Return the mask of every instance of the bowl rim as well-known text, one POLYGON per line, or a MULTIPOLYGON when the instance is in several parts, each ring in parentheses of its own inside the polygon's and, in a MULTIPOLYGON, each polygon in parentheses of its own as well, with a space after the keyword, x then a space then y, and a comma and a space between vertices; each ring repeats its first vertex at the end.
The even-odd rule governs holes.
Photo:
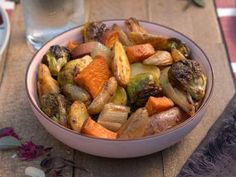
MULTIPOLYGON (((35 57, 40 51, 42 48, 55 39, 58 38, 64 34, 82 27, 86 24, 85 23, 81 25, 75 27, 61 33, 48 41, 33 55, 26 69, 25 80, 25 86, 28 99, 33 106, 41 116, 47 120, 47 121, 52 123, 60 128, 62 128, 69 133, 71 133, 83 138, 87 138, 91 140, 95 140, 99 141, 106 142, 108 141, 113 143, 128 142, 135 142, 147 140, 163 136, 174 132, 175 131, 184 127, 196 118, 200 111, 206 109, 211 99, 213 94, 215 77, 214 76, 214 71, 211 64, 209 59, 206 54, 198 44, 184 34, 172 28, 158 23, 152 22, 145 20, 139 20, 139 22, 144 23, 160 26, 173 31, 183 36, 195 45, 202 53, 206 59, 206 61, 208 64, 210 68, 210 74, 212 78, 211 85, 212 85, 210 89, 209 94, 205 101, 205 104, 201 105, 194 115, 183 122, 169 129, 158 134, 151 135, 149 136, 132 139, 110 139, 100 138, 82 134, 70 129, 63 126, 49 118, 33 101, 29 92, 27 81, 27 80, 29 73, 29 69, 31 66, 35 57)), ((105 20, 100 20, 103 22, 122 21, 120 22, 127 20, 125 19, 107 19, 105 20)))

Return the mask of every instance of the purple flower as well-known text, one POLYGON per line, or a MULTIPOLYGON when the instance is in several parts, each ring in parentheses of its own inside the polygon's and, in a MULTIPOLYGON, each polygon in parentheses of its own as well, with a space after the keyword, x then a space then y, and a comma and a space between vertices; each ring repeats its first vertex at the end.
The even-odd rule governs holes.
POLYGON ((7 136, 11 136, 16 138, 16 139, 20 140, 19 136, 17 135, 12 127, 8 127, 0 129, 0 138, 7 136))
POLYGON ((33 141, 29 141, 22 144, 22 146, 18 148, 18 156, 19 156, 21 160, 26 160, 24 161, 31 160, 32 160, 48 152, 52 149, 51 147, 45 148, 45 147, 41 145, 37 145, 32 142, 33 141))

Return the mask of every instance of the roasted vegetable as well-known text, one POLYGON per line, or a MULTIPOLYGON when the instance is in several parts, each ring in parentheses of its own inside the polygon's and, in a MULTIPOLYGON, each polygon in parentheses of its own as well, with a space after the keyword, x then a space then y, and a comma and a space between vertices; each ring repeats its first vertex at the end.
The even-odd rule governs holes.
POLYGON ((147 33, 145 29, 141 26, 140 25, 137 19, 133 18, 130 18, 126 20, 125 23, 126 26, 130 32, 145 33, 147 33))
POLYGON ((92 96, 94 98, 98 95, 106 81, 110 78, 111 74, 109 68, 109 67, 104 57, 100 56, 96 56, 94 59, 86 68, 76 75, 75 80, 76 83, 86 89, 92 96))
POLYGON ((150 135, 156 134, 160 133, 177 125, 182 121, 183 121, 183 116, 179 108, 178 107, 174 107, 166 111, 160 112, 162 113, 154 114, 153 116, 149 117, 149 119, 145 132, 145 136, 150 135))
POLYGON ((118 86, 114 96, 112 98, 111 102, 118 105, 126 105, 127 103, 127 95, 125 89, 122 87, 118 86))
POLYGON ((56 45, 54 45, 50 47, 50 48, 44 56, 43 59, 43 63, 47 65, 48 65, 50 71, 53 76, 57 76, 62 67, 72 58, 70 51, 66 48, 62 46, 56 45))
POLYGON ((76 85, 70 84, 66 84, 62 89, 63 94, 69 99, 72 101, 74 101, 78 100, 82 102, 86 105, 89 105, 91 102, 91 98, 88 92, 85 90, 76 85))
POLYGON ((147 43, 148 44, 143 44, 135 45, 127 47, 126 52, 130 63, 133 63, 140 62, 153 55, 154 53, 155 55, 155 51, 152 45, 147 43))
POLYGON ((180 40, 176 38, 169 38, 168 43, 168 45, 167 50, 171 51, 172 49, 176 49, 181 53, 182 53, 185 58, 191 57, 190 56, 190 52, 191 52, 190 50, 185 43, 184 43, 180 40))
POLYGON ((42 95, 48 94, 59 93, 60 91, 60 89, 57 81, 54 79, 52 77, 48 67, 44 64, 39 64, 38 73, 38 80, 37 84, 38 88, 39 96, 44 96, 42 95))
POLYGON ((137 109, 135 108, 143 107, 147 101, 150 96, 152 96, 157 97, 162 95, 162 92, 160 87, 155 84, 154 78, 152 74, 146 73, 142 73, 137 75, 131 79, 127 86, 127 91, 129 102, 130 106, 131 104, 132 109, 137 109))
POLYGON ((89 117, 89 115, 87 111, 86 107, 84 103, 80 101, 75 101, 71 106, 68 114, 68 118, 71 128, 77 132, 80 132, 84 123, 89 117))
POLYGON ((111 66, 112 58, 112 54, 111 50, 102 44, 98 42, 97 42, 94 48, 91 53, 91 57, 93 57, 93 58, 97 56, 103 56, 106 60, 109 66, 111 66))
POLYGON ((88 118, 83 127, 82 132, 83 133, 87 135, 88 135, 100 138, 113 139, 117 139, 117 133, 111 131, 107 129, 93 120, 94 119, 88 118))
POLYGON ((199 63, 195 60, 182 60, 172 65, 168 72, 168 75, 169 79, 174 86, 179 87, 185 91, 186 91, 196 100, 201 100, 204 96, 205 95, 206 83, 207 83, 206 78, 202 71, 199 63))
POLYGON ((170 99, 164 96, 162 97, 154 97, 150 96, 148 100, 145 107, 146 107, 147 110, 149 115, 150 116, 154 114, 159 113, 163 111, 165 111, 173 107, 174 105, 173 101, 170 99))
POLYGON ((117 82, 115 78, 113 77, 111 77, 106 83, 105 81, 104 87, 103 85, 102 89, 89 106, 88 108, 88 112, 91 114, 97 114, 101 112, 105 104, 109 102, 111 100, 115 93, 117 88, 117 82))
POLYGON ((174 48, 172 49, 171 50, 171 55, 174 61, 175 62, 176 62, 186 59, 185 57, 178 49, 174 48))
POLYGON ((112 29, 119 32, 119 39, 123 45, 127 47, 128 46, 134 45, 133 44, 128 38, 126 34, 121 28, 121 27, 116 24, 115 23, 112 27, 112 29))
POLYGON ((115 42, 119 40, 119 32, 115 30, 110 30, 105 32, 104 32, 102 36, 100 42, 101 40, 101 44, 102 42, 106 47, 110 48, 110 49, 114 46, 115 42))
POLYGON ((119 84, 123 86, 126 86, 130 79, 130 75, 131 73, 130 69, 130 65, 126 54, 124 49, 122 45, 119 41, 117 41, 114 46, 113 50, 114 56, 112 63, 112 68, 114 75, 116 78, 119 84))
POLYGON ((74 76, 78 73, 80 72, 92 62, 92 58, 88 55, 87 55, 82 58, 77 59, 69 61, 63 68, 59 73, 58 76, 58 81, 60 85, 62 87, 67 84, 74 84, 74 76))
POLYGON ((71 52, 72 52, 74 48, 75 48, 80 44, 78 42, 74 40, 70 40, 67 45, 68 50, 71 52))
POLYGON ((113 103, 109 103, 105 105, 102 111, 99 115, 98 120, 97 122, 106 128, 110 130, 115 132, 126 122, 128 117, 128 112, 129 114, 130 110, 128 107, 114 104, 113 103))
POLYGON ((84 42, 93 41, 100 41, 102 36, 103 36, 104 32, 106 32, 108 29, 104 23, 100 22, 90 22, 86 24, 83 29, 82 33, 84 38, 84 42))
POLYGON ((132 139, 141 137, 144 135, 148 122, 148 114, 146 109, 144 108, 139 108, 137 111, 132 114, 119 130, 118 133, 118 137, 121 139, 132 139))
POLYGON ((176 88, 172 86, 168 78, 168 72, 170 68, 171 67, 166 67, 168 68, 163 69, 161 73, 160 82, 161 86, 163 90, 164 94, 170 98, 172 98, 170 99, 187 113, 191 116, 194 115, 195 111, 195 109, 193 101, 189 98, 185 92, 183 92, 176 88))
POLYGON ((173 64, 173 60, 171 54, 169 52, 165 51, 162 51, 160 50, 158 51, 153 55, 143 61, 144 64, 150 65, 163 66, 167 66, 173 64))
POLYGON ((131 32, 127 34, 129 35, 128 36, 131 41, 136 44, 144 44, 148 43, 152 45, 156 50, 165 50, 169 49, 168 47, 169 39, 168 37, 160 35, 157 35, 146 33, 131 32))
POLYGON ((45 95, 44 95, 40 98, 41 108, 45 114, 55 121, 64 126, 67 127, 67 120, 66 105, 66 101, 63 95, 59 94, 47 94, 45 95))
POLYGON ((153 75, 154 79, 156 84, 159 85, 160 75, 160 70, 159 68, 155 66, 147 65, 140 63, 135 63, 131 65, 131 78, 132 78, 138 74, 145 73, 149 73, 153 75))
POLYGON ((71 53, 73 58, 75 59, 81 57, 86 56, 84 55, 89 55, 94 49, 98 42, 94 41, 90 41, 90 42, 83 43, 78 45, 78 46, 73 49, 71 53))

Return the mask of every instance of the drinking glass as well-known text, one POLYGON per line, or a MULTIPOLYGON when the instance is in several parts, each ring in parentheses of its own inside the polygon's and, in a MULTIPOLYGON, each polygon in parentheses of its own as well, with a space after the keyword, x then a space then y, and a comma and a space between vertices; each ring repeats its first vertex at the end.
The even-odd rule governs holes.
POLYGON ((85 19, 85 7, 84 0, 22 0, 23 10, 26 32, 26 39, 28 44, 37 50, 41 48, 43 44, 45 44, 49 40, 55 36, 65 31, 83 23, 84 23, 85 19))

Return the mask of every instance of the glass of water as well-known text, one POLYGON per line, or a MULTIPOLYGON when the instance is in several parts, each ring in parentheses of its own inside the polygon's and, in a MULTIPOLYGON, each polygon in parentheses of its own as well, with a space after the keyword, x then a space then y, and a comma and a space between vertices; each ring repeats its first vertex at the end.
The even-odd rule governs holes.
POLYGON ((84 0, 22 0, 24 18, 26 31, 26 35, 27 43, 35 49, 37 50, 41 48, 43 44, 45 44, 49 40, 55 36, 65 31, 83 23, 84 23, 85 19, 85 7, 84 0))

